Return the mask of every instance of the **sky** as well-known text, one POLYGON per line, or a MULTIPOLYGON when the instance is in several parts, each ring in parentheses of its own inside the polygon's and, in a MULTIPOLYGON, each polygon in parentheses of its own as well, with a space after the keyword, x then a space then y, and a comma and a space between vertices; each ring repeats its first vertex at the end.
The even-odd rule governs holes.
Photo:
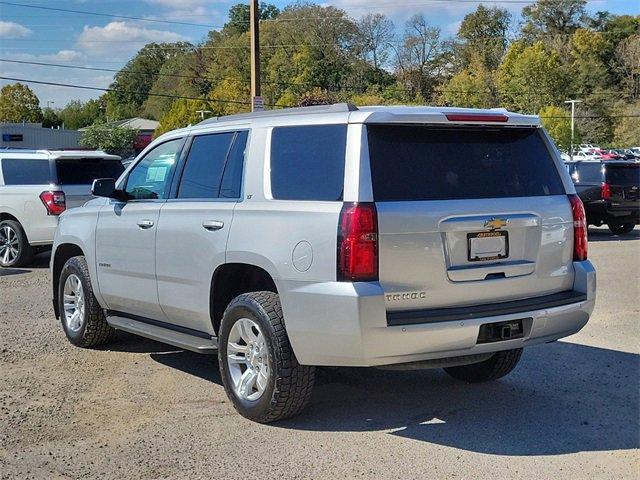
MULTIPOLYGON (((13 0, 0 3, 0 59, 84 66, 119 70, 145 43, 185 41, 197 43, 203 40, 211 28, 221 28, 226 21, 229 7, 239 1, 215 0, 13 0), (77 11, 73 13, 24 7, 19 4, 77 11), (95 12, 101 15, 91 15, 82 12, 95 12), (140 19, 118 18, 118 15, 140 19)), ((369 13, 384 13, 394 21, 397 30, 401 31, 404 23, 413 14, 422 13, 431 25, 440 27, 444 37, 455 35, 464 15, 474 10, 480 2, 490 6, 498 5, 512 12, 515 22, 519 21, 519 13, 524 5, 534 3, 521 0, 408 0, 401 2, 394 0, 337 0, 327 3, 317 0, 319 4, 340 7, 356 19, 369 13)), ((68 69, 56 67, 27 65, 0 61, 0 76, 7 77, 106 88, 113 79, 113 72, 68 69)), ((37 94, 43 107, 61 108, 73 99, 87 100, 99 96, 104 92, 27 83, 37 94)), ((615 14, 640 14, 640 0, 589 0, 587 7, 589 12, 607 10, 615 14)), ((277 0, 269 2, 281 8, 292 2, 277 0)), ((0 86, 13 82, 0 79, 0 86)))

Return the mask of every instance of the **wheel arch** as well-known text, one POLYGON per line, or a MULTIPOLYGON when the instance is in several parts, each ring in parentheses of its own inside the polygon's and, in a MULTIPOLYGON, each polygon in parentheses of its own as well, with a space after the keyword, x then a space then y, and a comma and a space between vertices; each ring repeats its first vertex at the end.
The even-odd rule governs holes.
POLYGON ((254 264, 234 262, 236 263, 226 263, 217 267, 212 276, 210 290, 210 316, 215 333, 218 334, 222 317, 227 306, 235 297, 241 294, 256 291, 270 291, 278 294, 276 283, 273 277, 268 271, 261 267, 254 264))
POLYGON ((51 269, 52 279, 52 292, 53 306, 56 318, 60 318, 60 314, 58 306, 57 295, 58 283, 62 269, 67 261, 71 258, 77 256, 85 256, 85 253, 79 245, 72 243, 63 243, 58 245, 52 253, 51 269))

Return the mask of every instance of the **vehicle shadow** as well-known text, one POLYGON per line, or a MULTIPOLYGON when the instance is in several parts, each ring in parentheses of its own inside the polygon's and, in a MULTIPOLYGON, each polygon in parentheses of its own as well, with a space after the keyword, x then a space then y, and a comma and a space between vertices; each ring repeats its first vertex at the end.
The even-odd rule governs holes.
POLYGON ((7 276, 23 274, 32 272, 28 269, 16 268, 0 268, 0 277, 7 276))
MULTIPOLYGON (((404 371, 352 368, 319 369, 314 394, 309 406, 300 416, 273 425, 278 428, 312 431, 382 432, 386 434, 483 453, 503 455, 557 455, 582 451, 601 451, 640 448, 640 427, 637 420, 640 409, 640 355, 564 342, 557 343, 527 349, 518 368, 502 380, 485 384, 467 384, 453 380, 441 370, 404 371)), ((162 364, 219 384, 221 380, 215 358, 182 351, 151 354, 151 358, 162 364)))
POLYGON ((588 231, 588 242, 598 242, 621 241, 640 240, 640 230, 638 227, 628 234, 616 235, 612 234, 608 228, 597 228, 591 227, 588 231))

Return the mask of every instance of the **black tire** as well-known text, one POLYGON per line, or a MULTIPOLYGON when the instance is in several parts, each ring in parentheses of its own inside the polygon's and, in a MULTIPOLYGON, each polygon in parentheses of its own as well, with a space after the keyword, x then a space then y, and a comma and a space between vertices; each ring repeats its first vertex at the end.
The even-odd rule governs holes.
POLYGON ((608 224, 608 228, 610 229, 612 233, 617 235, 626 234, 630 233, 635 228, 635 224, 633 223, 626 223, 624 224, 608 224))
POLYGON ((443 368, 447 373, 456 379, 471 383, 477 383, 496 380, 507 375, 515 368, 521 357, 522 353, 522 348, 498 352, 488 359, 484 361, 472 364, 460 366, 443 368))
POLYGON ((103 310, 94 295, 87 263, 84 256, 77 256, 69 259, 65 264, 61 272, 58 287, 58 303, 63 329, 69 341, 74 345, 84 348, 96 347, 105 344, 114 338, 117 331, 107 323, 103 310), (84 296, 84 314, 81 320, 80 328, 76 331, 69 329, 65 320, 64 295, 64 286, 67 279, 72 273, 78 277, 82 285, 84 296))
POLYGON ((226 393, 237 411, 246 418, 261 423, 267 423, 295 416, 304 409, 312 394, 315 375, 315 367, 305 366, 299 364, 292 350, 286 331, 279 296, 273 292, 261 291, 239 295, 226 308, 220 327, 218 354, 220 371, 226 393), (233 388, 233 382, 229 369, 227 353, 227 343, 231 329, 240 318, 249 318, 257 324, 265 337, 268 354, 269 380, 261 397, 254 401, 238 397, 233 388))
POLYGON ((5 262, 2 255, 0 257, 0 266, 5 267, 20 267, 28 265, 32 261, 35 254, 35 250, 29 243, 23 228, 19 222, 12 220, 5 220, 0 223, 0 242, 4 243, 5 233, 6 229, 9 229, 18 241, 17 245, 18 253, 13 259, 5 262))

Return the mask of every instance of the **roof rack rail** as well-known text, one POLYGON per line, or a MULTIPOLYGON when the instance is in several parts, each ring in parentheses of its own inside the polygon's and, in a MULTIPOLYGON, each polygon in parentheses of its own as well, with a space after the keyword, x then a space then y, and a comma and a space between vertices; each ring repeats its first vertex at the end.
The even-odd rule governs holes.
POLYGON ((203 125, 225 121, 238 120, 288 115, 298 115, 316 113, 335 113, 357 111, 358 109, 355 105, 348 103, 339 103, 335 104, 310 106, 304 107, 299 107, 243 113, 217 117, 211 117, 200 122, 196 125, 203 125))

